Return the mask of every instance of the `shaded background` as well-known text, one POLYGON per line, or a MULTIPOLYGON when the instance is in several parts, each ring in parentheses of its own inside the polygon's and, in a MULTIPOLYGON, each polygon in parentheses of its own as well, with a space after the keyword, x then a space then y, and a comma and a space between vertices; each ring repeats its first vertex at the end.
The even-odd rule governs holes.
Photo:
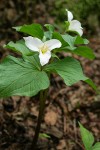
POLYGON ((11 29, 12 26, 21 25, 27 23, 25 24, 34 23, 39 23, 43 24, 48 23, 52 23, 56 25, 54 26, 57 26, 59 30, 61 30, 60 25, 63 26, 62 22, 63 22, 68 19, 67 18, 65 10, 66 8, 73 12, 75 20, 76 19, 77 19, 82 22, 83 27, 86 27, 83 29, 89 32, 87 33, 96 33, 96 35, 99 35, 100 33, 100 28, 99 30, 100 22, 100 0, 76 0, 33 0, 27 0, 23 1, 19 0, 13 1, 15 0, 11 0, 5 1, 7 0, 1 0, 0 3, 0 27, 3 27, 0 30, 1 33, 6 33, 0 36, 1 39, 3 35, 5 38, 5 34, 9 33, 11 29), (6 31, 5 29, 6 27, 6 31))
MULTIPOLYGON (((49 91, 49 95, 47 101, 46 106, 48 106, 46 109, 41 131, 51 136, 52 138, 48 139, 43 138, 39 140, 38 149, 42 150, 84 150, 80 136, 78 125, 77 121, 79 121, 93 133, 95 137, 95 141, 99 141, 100 137, 100 73, 100 0, 50 0, 12 0, 0 0, 0 58, 1 60, 10 53, 11 55, 18 56, 18 55, 2 47, 6 43, 12 40, 15 41, 22 37, 22 33, 18 34, 12 28, 12 26, 34 23, 39 23, 43 25, 46 23, 50 23, 54 25, 60 32, 63 32, 64 25, 64 21, 67 20, 67 14, 65 10, 66 8, 73 12, 74 18, 79 20, 81 22, 84 29, 84 36, 89 38, 90 42, 89 46, 93 49, 96 56, 95 61, 90 61, 81 57, 74 55, 74 57, 81 61, 85 74, 91 78, 95 82, 98 87, 99 92, 95 93, 89 86, 82 82, 77 83, 71 87, 66 87, 61 78, 53 74, 51 80, 51 86, 49 91)), ((39 102, 38 95, 34 98, 14 96, 7 99, 1 99, 0 102, 0 150, 28 150, 32 140, 37 120, 39 102)), ((66 52, 61 54, 62 57, 67 56, 66 52)))

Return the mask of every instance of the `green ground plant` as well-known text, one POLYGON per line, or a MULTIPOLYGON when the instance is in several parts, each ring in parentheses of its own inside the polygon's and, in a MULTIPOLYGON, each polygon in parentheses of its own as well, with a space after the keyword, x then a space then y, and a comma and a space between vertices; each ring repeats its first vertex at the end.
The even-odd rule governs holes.
POLYGON ((85 148, 85 150, 100 150, 100 142, 96 142, 94 145, 94 137, 92 133, 85 128, 84 129, 83 125, 79 123, 82 140, 85 148))
POLYGON ((50 84, 50 75, 53 73, 57 74, 63 79, 65 84, 68 86, 70 86, 77 82, 81 80, 85 82, 90 85, 90 86, 96 90, 96 86, 94 84, 91 79, 84 75, 82 68, 79 61, 72 57, 67 56, 66 58, 60 59, 57 55, 57 53, 62 53, 62 52, 74 54, 93 60, 95 56, 91 48, 89 48, 87 44, 90 42, 86 39, 82 38, 83 30, 79 21, 73 19, 73 15, 70 11, 66 10, 68 12, 66 12, 68 16, 68 21, 66 15, 65 27, 64 34, 57 32, 56 31, 53 25, 47 24, 45 24, 44 29, 40 24, 22 25, 24 26, 12 27, 18 32, 22 32, 24 35, 23 39, 21 39, 18 41, 14 43, 13 41, 10 42, 6 45, 4 47, 9 49, 20 54, 19 58, 9 55, 1 62, 0 67, 0 97, 4 97, 3 98, 15 95, 26 96, 32 97, 39 93, 40 93, 40 101, 39 114, 37 124, 33 141, 30 149, 35 150, 39 135, 42 120, 44 112, 45 107, 45 103, 48 92, 48 91, 50 84), (27 33, 30 36, 26 37, 27 33))

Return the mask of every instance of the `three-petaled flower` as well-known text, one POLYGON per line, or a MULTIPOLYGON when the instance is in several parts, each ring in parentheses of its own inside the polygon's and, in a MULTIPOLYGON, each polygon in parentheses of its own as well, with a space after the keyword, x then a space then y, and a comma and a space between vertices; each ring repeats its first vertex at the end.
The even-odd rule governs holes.
POLYGON ((69 11, 66 9, 68 17, 68 24, 69 22, 68 29, 70 31, 76 31, 81 37, 83 33, 83 28, 81 27, 81 23, 77 20, 73 20, 73 14, 69 11))
POLYGON ((60 48, 61 46, 61 42, 60 41, 56 39, 52 39, 45 42, 44 42, 37 38, 30 36, 26 37, 24 37, 25 43, 28 48, 33 51, 38 52, 39 52, 39 55, 40 63, 42 66, 48 63, 51 57, 51 51, 56 48, 60 48))

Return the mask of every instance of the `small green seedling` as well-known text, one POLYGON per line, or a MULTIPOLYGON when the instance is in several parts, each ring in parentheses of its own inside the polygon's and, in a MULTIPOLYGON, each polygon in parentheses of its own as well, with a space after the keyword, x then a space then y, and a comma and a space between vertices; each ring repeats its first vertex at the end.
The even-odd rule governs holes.
POLYGON ((42 133, 41 134, 40 132, 39 137, 49 139, 51 138, 48 134, 42 133))
POLYGON ((98 142, 94 144, 94 137, 92 133, 85 128, 84 128, 82 124, 79 123, 81 135, 84 146, 86 150, 100 150, 100 142, 98 142))
POLYGON ((18 58, 9 55, 1 62, 0 67, 0 97, 7 97, 15 95, 24 96, 30 96, 30 97, 34 96, 39 93, 40 93, 40 104, 38 120, 37 126, 35 132, 34 138, 30 149, 36 149, 36 145, 38 140, 40 129, 40 127, 42 120, 45 107, 45 103, 48 91, 48 89, 50 85, 50 77, 51 73, 55 73, 59 75, 64 81, 64 83, 68 86, 70 86, 76 83, 81 80, 86 82, 87 83, 95 89, 96 89, 96 87, 92 81, 88 77, 84 75, 80 62, 71 56, 67 56, 66 58, 60 59, 57 55, 57 53, 62 53, 62 52, 74 54, 93 60, 95 56, 92 50, 86 45, 90 42, 87 39, 83 38, 82 39, 83 29, 81 26, 81 23, 77 20, 73 20, 73 14, 69 11, 67 9, 68 20, 64 22, 65 24, 65 29, 64 34, 62 34, 56 31, 54 26, 49 24, 45 24, 44 29, 40 24, 22 25, 24 26, 13 27, 16 31, 21 32, 26 35, 24 35, 24 37, 15 43, 12 41, 10 42, 6 45, 3 46, 6 48, 11 49, 11 50, 20 54, 20 57, 18 58), (73 36, 69 34, 72 32, 73 36))

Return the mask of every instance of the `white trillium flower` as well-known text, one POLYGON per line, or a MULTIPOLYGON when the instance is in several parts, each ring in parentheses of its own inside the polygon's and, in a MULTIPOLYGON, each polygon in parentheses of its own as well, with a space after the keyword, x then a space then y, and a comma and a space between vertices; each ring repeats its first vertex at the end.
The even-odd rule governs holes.
POLYGON ((69 25, 68 30, 70 31, 74 31, 78 32, 81 37, 83 33, 83 28, 81 27, 81 23, 77 20, 73 20, 73 14, 69 11, 66 9, 67 12, 69 25))
POLYGON ((51 51, 56 48, 60 48, 61 46, 61 42, 60 41, 56 39, 52 39, 45 42, 42 42, 40 39, 32 37, 33 36, 27 36, 29 37, 24 37, 25 43, 28 48, 33 51, 39 52, 39 56, 40 62, 42 66, 48 63, 51 57, 51 51))

